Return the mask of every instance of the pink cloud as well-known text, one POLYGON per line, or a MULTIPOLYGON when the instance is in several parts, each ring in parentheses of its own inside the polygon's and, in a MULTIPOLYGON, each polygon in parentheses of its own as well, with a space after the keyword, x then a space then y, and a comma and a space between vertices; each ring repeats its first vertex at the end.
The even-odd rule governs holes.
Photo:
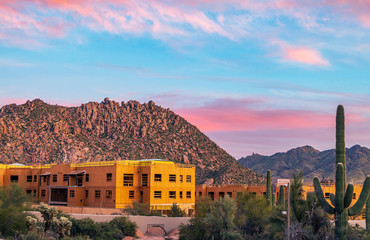
POLYGON ((186 119, 191 123, 197 126, 200 130, 208 132, 211 131, 235 131, 277 129, 294 129, 301 128, 324 127, 333 126, 333 117, 328 114, 322 114, 305 111, 284 110, 264 109, 255 109, 244 103, 240 102, 239 104, 231 105, 232 104, 219 105, 209 104, 201 107, 193 108, 184 108, 178 109, 175 111, 186 119))
POLYGON ((327 60, 323 58, 319 52, 317 50, 306 47, 301 46, 299 47, 287 46, 289 47, 283 47, 282 50, 282 56, 284 60, 288 61, 292 61, 306 64, 311 65, 325 66, 329 66, 330 64, 327 60))
MULTIPOLYGON (((188 108, 180 108, 176 109, 176 113, 182 116, 201 130, 206 132, 221 131, 244 131, 277 130, 307 129, 316 128, 329 128, 334 126, 335 122, 335 113, 331 114, 316 112, 299 110, 256 108, 260 103, 253 100, 245 99, 220 99, 200 107, 188 108)), ((366 120, 362 115, 354 113, 346 113, 346 122, 350 124, 355 123, 362 122, 366 120)))

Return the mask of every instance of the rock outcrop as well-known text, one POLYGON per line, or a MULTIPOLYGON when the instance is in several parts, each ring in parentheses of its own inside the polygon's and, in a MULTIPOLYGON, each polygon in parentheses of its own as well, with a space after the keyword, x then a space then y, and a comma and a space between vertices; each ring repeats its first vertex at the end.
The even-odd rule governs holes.
POLYGON ((152 101, 142 104, 136 101, 123 102, 119 103, 105 98, 102 103, 92 102, 76 107, 66 107, 55 105, 50 105, 38 99, 28 101, 22 105, 13 104, 2 107, 0 111, 0 162, 7 163, 22 163, 26 164, 47 163, 102 161, 125 159, 143 159, 158 158, 171 160, 175 162, 193 164, 197 165, 197 183, 202 183, 211 179, 217 184, 230 184, 259 182, 265 179, 262 176, 244 167, 190 123, 170 110, 156 105, 152 101))

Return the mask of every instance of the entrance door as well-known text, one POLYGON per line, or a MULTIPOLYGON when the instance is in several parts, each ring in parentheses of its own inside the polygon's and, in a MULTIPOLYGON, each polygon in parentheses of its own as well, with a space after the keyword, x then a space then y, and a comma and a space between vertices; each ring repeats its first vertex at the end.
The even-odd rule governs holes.
POLYGON ((58 204, 67 205, 67 201, 68 189, 66 188, 51 188, 51 193, 50 200, 49 204, 58 204))
POLYGON ((140 191, 140 201, 138 202, 143 203, 143 191, 140 191))

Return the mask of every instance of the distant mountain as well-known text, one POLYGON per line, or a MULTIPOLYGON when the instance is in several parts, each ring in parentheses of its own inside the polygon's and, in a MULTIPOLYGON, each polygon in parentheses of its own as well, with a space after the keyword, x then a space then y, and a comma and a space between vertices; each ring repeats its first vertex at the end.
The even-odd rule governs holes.
POLYGON ((50 105, 38 99, 19 105, 13 104, 5 106, 0 109, 0 163, 22 163, 26 164, 49 163, 76 162, 158 158, 167 159, 179 163, 192 164, 196 165, 196 183, 211 182, 218 184, 235 184, 257 182, 263 181, 264 177, 244 167, 225 151, 194 126, 172 111, 156 105, 152 101, 142 104, 136 101, 123 102, 119 103, 106 98, 102 103, 92 102, 76 107, 67 107, 55 105, 50 105))
MULTIPOLYGON (((335 149, 319 151, 310 146, 303 146, 288 151, 284 153, 277 153, 271 156, 266 156, 255 154, 239 159, 238 161, 245 166, 261 174, 266 174, 267 169, 271 169, 271 176, 274 178, 290 178, 293 171, 298 172, 299 170, 303 170, 305 174, 305 181, 312 182, 313 176, 318 176, 320 179, 327 178, 335 179, 335 149)), ((354 146, 346 150, 346 155, 347 177, 347 181, 358 182, 363 182, 368 173, 370 176, 370 149, 355 144, 354 146)))

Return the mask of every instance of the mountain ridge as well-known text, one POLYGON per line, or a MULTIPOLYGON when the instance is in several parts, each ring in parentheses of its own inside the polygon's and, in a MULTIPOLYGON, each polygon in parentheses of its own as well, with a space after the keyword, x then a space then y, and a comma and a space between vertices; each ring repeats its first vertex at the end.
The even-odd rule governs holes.
MULTIPOLYGON (((320 151, 310 146, 306 145, 307 146, 298 147, 285 152, 276 153, 270 156, 255 154, 245 157, 239 159, 238 162, 261 174, 265 173, 270 168, 272 178, 291 178, 292 172, 298 172, 299 170, 303 170, 305 180, 312 181, 313 177, 317 176, 321 179, 326 178, 335 179, 335 149, 332 149, 320 151)), ((346 148, 347 170, 347 177, 348 181, 357 182, 363 182, 365 178, 370 172, 370 149, 357 144, 349 148, 346 148)))
POLYGON ((7 163, 39 164, 49 163, 78 162, 126 159, 142 159, 159 158, 171 160, 180 163, 187 163, 196 165, 197 183, 210 182, 216 184, 234 184, 258 182, 263 181, 264 177, 242 166, 236 160, 193 125, 169 109, 162 108, 151 101, 142 104, 134 100, 119 103, 106 98, 101 103, 93 102, 86 103, 76 107, 67 107, 56 105, 50 105, 38 99, 18 105, 14 104, 3 106, 0 110, 0 162, 7 163))

